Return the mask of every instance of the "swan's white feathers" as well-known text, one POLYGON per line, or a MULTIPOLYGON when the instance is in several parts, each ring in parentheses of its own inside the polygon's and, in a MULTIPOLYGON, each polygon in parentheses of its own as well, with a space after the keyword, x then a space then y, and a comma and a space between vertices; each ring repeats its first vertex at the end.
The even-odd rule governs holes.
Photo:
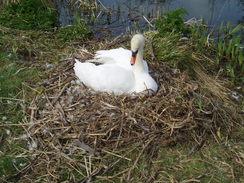
POLYGON ((89 87, 94 89, 94 90, 106 92, 111 93, 111 91, 116 94, 128 93, 133 92, 134 87, 135 83, 130 81, 134 81, 134 77, 133 73, 129 70, 125 68, 121 67, 115 67, 112 65, 101 65, 97 66, 91 63, 82 63, 77 60, 74 66, 74 70, 76 75, 81 81, 82 82, 89 87), (128 81, 130 82, 125 82, 128 81))
MULTIPOLYGON (((87 62, 99 63, 104 64, 115 64, 128 69, 131 69, 131 66, 129 61, 126 60, 130 60, 132 52, 131 51, 120 47, 120 48, 108 50, 101 50, 97 51, 93 59, 86 61, 87 62)), ((146 72, 148 72, 148 65, 146 61, 144 59, 143 62, 146 72)))
POLYGON ((143 49, 145 40, 142 35, 135 35, 132 39, 131 45, 131 49, 137 49, 138 51, 136 64, 133 66, 131 66, 130 61, 132 55, 132 51, 122 48, 107 50, 101 50, 97 51, 93 59, 87 60, 84 64, 77 60, 74 66, 74 70, 77 77, 87 86, 97 91, 119 94, 127 93, 140 92, 144 91, 148 89, 150 90, 157 91, 157 84, 151 76, 149 75, 147 62, 143 60, 143 49), (96 65, 92 63, 101 63, 101 65, 96 65))

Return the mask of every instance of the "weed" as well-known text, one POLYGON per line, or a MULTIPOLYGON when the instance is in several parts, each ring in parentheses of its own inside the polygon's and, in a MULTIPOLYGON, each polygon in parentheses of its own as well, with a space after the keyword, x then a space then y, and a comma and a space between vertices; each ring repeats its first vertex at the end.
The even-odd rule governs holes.
POLYGON ((242 83, 244 80, 244 51, 242 46, 241 48, 241 40, 240 31, 244 29, 242 24, 232 27, 230 23, 225 24, 221 24, 217 32, 217 37, 214 29, 210 30, 208 25, 203 24, 190 27, 185 25, 181 15, 188 13, 183 9, 179 9, 166 13, 152 22, 155 24, 157 32, 153 34, 152 38, 151 38, 154 44, 157 59, 163 61, 171 60, 169 63, 175 67, 185 69, 192 70, 192 61, 197 60, 191 56, 196 54, 202 57, 206 57, 211 58, 201 63, 208 71, 213 72, 222 68, 224 69, 223 75, 224 77, 228 76, 231 81, 237 83, 242 83), (191 41, 189 45, 185 44, 182 46, 178 40, 183 35, 191 36, 191 41))
POLYGON ((97 10, 98 6, 97 0, 69 0, 70 2, 73 6, 78 5, 78 7, 84 11, 88 11, 89 13, 89 11, 94 12, 97 10))
POLYGON ((211 31, 207 29, 207 26, 203 25, 198 26, 198 25, 193 28, 192 34, 195 50, 202 53, 207 54, 214 60, 214 63, 210 63, 204 64, 208 67, 210 65, 214 66, 215 69, 222 68, 224 69, 224 76, 228 76, 232 82, 241 83, 244 81, 244 76, 243 78, 244 70, 244 51, 241 45, 241 35, 240 33, 243 29, 243 25, 240 24, 232 28, 230 22, 225 25, 222 23, 217 32, 217 38, 213 37, 213 30, 211 31))
POLYGON ((86 38, 90 36, 91 35, 91 31, 85 26, 84 22, 82 22, 80 23, 75 25, 62 27, 58 30, 57 37, 64 42, 74 40, 78 40, 86 38))
MULTIPOLYGON (((6 123, 6 120, 8 123, 17 124, 22 120, 23 116, 23 112, 22 107, 25 106, 25 102, 21 100, 23 96, 27 91, 30 95, 30 91, 26 90, 22 82, 28 82, 37 80, 37 71, 34 69, 24 67, 18 64, 18 62, 13 54, 6 53, 4 52, 0 52, 0 58, 2 66, 0 69, 0 116, 0 126, 6 123)), ((8 128, 0 128, 0 132, 2 140, 0 147, 1 156, 0 159, 0 175, 7 175, 17 173, 17 169, 23 165, 29 160, 21 158, 14 158, 15 155, 19 153, 19 150, 23 148, 24 144, 17 140, 11 140, 11 136, 16 136, 23 130, 13 126, 8 128)))
MULTIPOLYGON (((42 89, 40 86, 34 90, 30 87, 36 84, 45 74, 48 69, 44 66, 48 63, 55 64, 62 56, 70 54, 71 47, 68 44, 65 48, 62 42, 51 32, 33 30, 25 31, 10 29, 0 26, 0 60, 1 64, 0 71, 0 155, 0 180, 4 179, 10 175, 18 174, 18 169, 20 169, 29 162, 29 158, 19 158, 19 154, 23 153, 23 149, 26 149, 26 141, 19 140, 19 136, 24 133, 23 128, 19 126, 22 122, 28 118, 24 113, 24 110, 29 103, 32 96, 42 89), (12 124, 9 126, 6 124, 12 124)), ((18 180, 10 180, 14 182, 18 180)))
POLYGON ((236 32, 243 30, 243 25, 238 25, 233 28, 231 28, 230 24, 228 24, 225 26, 220 27, 220 30, 224 29, 224 33, 220 31, 218 37, 217 48, 216 48, 218 64, 226 69, 227 73, 233 82, 243 82, 244 80, 244 76, 243 78, 244 72, 244 51, 242 47, 241 46, 241 35, 236 32))
POLYGON ((161 16, 157 19, 152 22, 155 26, 157 31, 158 31, 158 36, 162 36, 167 32, 174 32, 182 34, 189 34, 190 32, 190 28, 185 25, 184 22, 183 18, 180 16, 187 13, 188 12, 184 9, 180 8, 173 11, 167 12, 161 16))
POLYGON ((166 32, 159 37, 157 32, 149 32, 145 35, 152 41, 155 53, 155 55, 158 61, 163 61, 167 63, 169 65, 173 67, 178 67, 182 69, 187 69, 189 64, 190 64, 189 60, 190 56, 188 51, 187 50, 187 46, 180 43, 179 40, 179 34, 166 32))
POLYGON ((4 10, 0 11, 0 24, 11 28, 27 30, 30 29, 47 29, 52 27, 56 25, 57 23, 57 15, 56 10, 53 9, 49 7, 40 0, 20 0, 19 3, 10 3, 10 4, 6 6, 4 10))

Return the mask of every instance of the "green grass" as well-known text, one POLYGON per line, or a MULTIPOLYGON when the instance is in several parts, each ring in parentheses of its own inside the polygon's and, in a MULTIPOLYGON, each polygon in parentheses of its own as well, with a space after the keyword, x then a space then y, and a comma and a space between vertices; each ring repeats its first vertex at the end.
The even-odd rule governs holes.
POLYGON ((226 25, 222 24, 217 30, 213 30, 216 28, 209 28, 205 25, 195 26, 192 30, 192 37, 193 47, 194 51, 198 52, 203 53, 209 56, 213 61, 212 63, 204 63, 205 67, 209 70, 213 69, 218 70, 223 69, 222 76, 226 77, 234 83, 242 85, 244 81, 243 74, 244 76, 244 53, 242 47, 240 49, 242 36, 242 32, 244 29, 243 25, 241 24, 235 26, 231 26, 229 22, 226 25), (213 35, 208 35, 211 31, 213 35), (214 38, 213 33, 217 35, 214 38))
MULTIPOLYGON (((27 165, 29 161, 29 158, 17 157, 15 157, 22 153, 22 149, 26 146, 24 144, 19 141, 12 141, 8 140, 8 142, 1 145, 0 149, 1 153, 0 160, 0 175, 5 176, 6 177, 10 177, 17 173, 18 173, 17 169, 20 169, 27 165)), ((6 135, 5 131, 1 130, 1 134, 4 134, 4 138, 7 139, 11 138, 10 137, 6 135)), ((15 178, 11 180, 13 181, 17 181, 17 179, 15 178)), ((17 136, 17 134, 13 134, 10 136, 17 136)), ((0 176, 0 181, 3 177, 0 176)), ((15 133, 13 129, 12 132, 14 132, 15 133)))
POLYGON ((0 120, 0 131, 2 136, 0 150, 0 175, 8 176, 17 173, 17 168, 21 168, 21 164, 26 163, 28 160, 24 158, 15 158, 15 156, 19 154, 21 149, 25 147, 22 141, 17 140, 13 140, 14 137, 18 137, 22 132, 23 134, 23 129, 16 126, 11 126, 7 127, 3 125, 7 123, 18 124, 22 121, 24 115, 22 107, 28 101, 24 101, 24 95, 33 92, 22 83, 30 83, 34 82, 38 80, 38 71, 34 68, 29 68, 21 65, 21 61, 16 58, 12 53, 1 52, 0 55, 1 66, 0 71, 0 120), (10 132, 9 134, 6 132, 10 132))
POLYGON ((80 23, 75 25, 62 27, 58 30, 57 35, 58 38, 64 42, 71 41, 76 41, 81 40, 90 36, 91 34, 91 30, 86 27, 84 22, 80 22, 80 23))
POLYGON ((204 22, 200 25, 188 26, 184 24, 184 20, 180 15, 188 13, 183 9, 176 9, 162 15, 153 21, 156 31, 151 35, 151 39, 154 44, 156 58, 161 61, 165 61, 169 64, 184 70, 192 70, 192 66, 195 59, 191 56, 204 56, 201 61, 201 64, 209 71, 215 73, 223 70, 220 75, 227 78, 237 85, 243 85, 244 81, 244 55, 243 48, 240 48, 244 26, 240 24, 233 27, 230 23, 224 24, 217 28, 209 28, 204 22), (178 41, 183 36, 187 36, 188 40, 184 41, 183 44, 178 41), (186 49, 182 49, 180 45, 184 45, 186 49))
MULTIPOLYGON (((164 62, 173 67, 185 68, 189 68, 187 67, 190 63, 191 55, 189 48, 186 44, 182 44, 179 40, 180 36, 178 33, 164 33, 164 35, 158 36, 158 32, 150 32, 146 34, 153 44, 154 52, 155 56, 158 61, 160 61, 164 62)), ((147 55, 151 54, 146 52, 147 55)))
MULTIPOLYGON (((31 157, 23 158, 18 157, 26 148, 26 142, 15 139, 25 132, 22 127, 8 125, 4 126, 5 123, 18 124, 24 120, 25 115, 22 108, 23 104, 29 105, 36 91, 42 91, 36 83, 46 77, 50 72, 45 66, 46 63, 59 64, 60 59, 66 57, 75 51, 71 41, 78 39, 82 42, 89 33, 83 37, 83 32, 78 32, 84 28, 70 27, 62 28, 56 32, 35 31, 31 30, 27 31, 23 31, 5 28, 0 26, 0 60, 1 64, 0 71, 0 181, 18 182, 18 178, 7 179, 6 177, 11 177, 18 172, 17 169, 21 169, 24 164, 29 163, 31 157), (11 131, 8 135, 6 130, 11 131), (3 117, 8 117, 4 121, 3 117), (31 87, 35 87, 34 91, 31 87)), ((229 133, 219 135, 215 133, 216 139, 210 138, 201 149, 189 156, 189 153, 196 142, 188 142, 169 147, 160 147, 157 156, 151 158, 145 153, 139 156, 143 148, 139 146, 129 154, 125 154, 134 147, 127 147, 118 150, 117 154, 124 155, 133 161, 121 159, 120 162, 103 174, 99 174, 93 181, 97 183, 113 182, 198 182, 211 182, 215 183, 230 182, 244 182, 242 173, 243 151, 243 127, 237 126, 233 136, 229 137, 229 133), (122 172, 130 167, 133 167, 128 181, 128 174, 122 172), (137 163, 134 161, 139 158, 137 163)), ((193 60, 191 51, 194 50, 189 42, 179 42, 180 34, 169 32, 161 36, 148 35, 153 42, 155 50, 155 55, 158 61, 163 61, 169 63, 172 67, 189 68, 193 60)), ((76 170, 68 165, 59 168, 58 174, 59 182, 65 181, 82 179, 86 173, 84 167, 78 165, 76 170)), ((71 159, 77 163, 84 163, 84 154, 75 154, 71 159)), ((118 160, 118 157, 109 154, 105 156, 109 164, 118 160)), ((94 169, 99 163, 99 161, 93 160, 92 163, 94 169)), ((202 102, 200 99, 196 100, 198 106, 202 106, 202 102)), ((46 172, 42 169, 37 176, 41 176, 46 172)), ((146 57, 149 57, 148 47, 146 49, 146 57)), ((44 176, 43 181, 46 180, 44 176)))
MULTIPOLYGON (((235 135, 239 133, 238 137, 228 138, 228 135, 222 135, 223 137, 217 141, 213 139, 208 140, 201 150, 190 155, 188 155, 195 143, 189 142, 171 147, 160 147, 158 156, 151 159, 144 154, 139 159, 131 171, 130 177, 130 181, 127 181, 128 174, 122 172, 126 169, 133 166, 142 149, 141 147, 136 148, 133 152, 125 156, 133 160, 132 161, 122 160, 116 165, 103 174, 100 174, 92 181, 97 183, 116 182, 145 182, 152 177, 150 182, 183 182, 189 180, 193 181, 220 183, 236 182, 238 183, 243 181, 241 165, 238 161, 242 160, 239 155, 242 152, 243 146, 241 138, 242 127, 235 135)), ((25 86, 31 86, 40 80, 40 75, 43 76, 43 66, 46 62, 46 58, 49 58, 49 63, 58 63, 59 59, 72 52, 72 47, 70 48, 67 42, 65 43, 52 33, 48 33, 40 31, 18 32, 14 31, 17 36, 13 37, 13 32, 9 33, 6 29, 1 40, 5 43, 0 46, 5 51, 0 53, 0 59, 3 65, 0 69, 1 76, 0 81, 2 90, 0 91, 1 97, 23 99, 23 90, 30 99, 34 91, 25 86), (26 50, 32 50, 30 54, 26 54, 26 50)), ((0 127, 0 131, 4 138, 3 139, 0 148, 0 175, 8 176, 12 176, 17 173, 17 168, 21 168, 21 165, 29 162, 30 158, 16 158, 26 147, 25 143, 13 139, 23 133, 23 129, 14 127, 0 127), (5 131, 7 129, 11 131, 11 135, 7 135, 5 131)), ((22 120, 23 116, 19 101, 14 101, 10 104, 4 99, 1 104, 1 111, 7 111, 0 114, 0 117, 7 116, 9 121, 14 124, 18 123, 22 120)), ((179 47, 173 52, 169 51, 177 44, 177 37, 173 37, 168 36, 169 39, 163 38, 166 42, 165 47, 164 54, 161 54, 162 61, 180 61, 180 58, 188 58, 179 47), (172 37, 172 42, 169 41, 172 37)), ((83 168, 77 168, 83 175, 71 167, 67 169, 65 165, 64 168, 60 167, 58 177, 60 182, 70 180, 72 181, 82 179, 86 173, 83 168)), ((83 162, 83 154, 77 154, 71 158, 77 162, 83 162)), ((109 154, 106 159, 109 163, 115 162, 118 158, 109 154)), ((124 149, 119 149, 118 154, 122 155, 127 153, 131 147, 124 149)), ((18 178, 7 179, 10 182, 18 182, 18 178)), ((96 167, 100 163, 93 160, 92 166, 96 167)), ((7 122, 1 121, 0 125, 7 122)), ((198 101, 198 105, 201 105, 201 101, 198 101)), ((0 179, 6 180, 3 176, 0 179)), ((43 181, 47 180, 43 178, 43 181)))
MULTIPOLYGON (((241 183, 244 179, 242 166, 243 160, 241 153, 243 153, 244 147, 242 143, 241 136, 229 138, 226 135, 225 138, 218 139, 218 143, 215 139, 211 138, 207 141, 199 151, 197 151, 190 155, 191 149, 198 143, 190 142, 170 147, 161 147, 156 158, 151 159, 144 154, 141 156, 131 172, 129 181, 127 180, 128 174, 122 172, 126 169, 133 166, 136 159, 140 153, 141 148, 139 148, 125 157, 132 159, 132 162, 122 160, 114 167, 110 169, 105 174, 101 175, 94 179, 94 182, 98 183, 113 182, 115 183, 120 182, 173 182, 194 182, 209 183, 207 182, 216 183, 241 183)), ((111 156, 108 161, 112 162, 116 161, 116 158, 111 156)), ((238 129, 239 133, 244 130, 243 129, 238 129)))
POLYGON ((56 10, 55 10, 51 8, 45 4, 40 0, 21 0, 17 3, 11 3, 7 5, 4 9, 0 11, 0 24, 10 28, 21 29, 25 30, 34 29, 48 29, 53 27, 58 24, 57 23, 57 18, 58 18, 56 10))
MULTIPOLYGON (((58 32, 52 32, 37 30, 31 30, 25 31, 6 28, 0 25, 0 61, 1 65, 0 70, 0 181, 18 182, 18 178, 12 176, 17 173, 19 169, 23 168, 23 165, 28 164, 31 158, 30 157, 22 158, 16 158, 24 152, 27 147, 27 141, 25 141, 18 139, 19 136, 25 133, 24 129, 18 125, 28 118, 25 113, 25 109, 23 107, 29 106, 31 101, 37 92, 42 92, 43 87, 36 84, 48 76, 49 70, 45 64, 53 64, 54 66, 59 63, 60 59, 64 58, 74 52, 74 47, 72 43, 70 43, 68 39, 64 42, 62 36, 58 35, 58 32), (6 133, 10 131, 10 135, 6 133), (6 124, 12 124, 10 125, 4 125, 6 124)), ((80 39, 81 43, 84 38, 80 39)))
POLYGON ((184 24, 184 20, 181 16, 188 13, 185 9, 181 8, 171 11, 167 12, 162 15, 156 19, 152 22, 155 26, 157 31, 158 31, 158 35, 156 35, 160 37, 162 36, 167 32, 174 32, 179 33, 183 35, 188 35, 191 31, 191 29, 187 26, 184 24))

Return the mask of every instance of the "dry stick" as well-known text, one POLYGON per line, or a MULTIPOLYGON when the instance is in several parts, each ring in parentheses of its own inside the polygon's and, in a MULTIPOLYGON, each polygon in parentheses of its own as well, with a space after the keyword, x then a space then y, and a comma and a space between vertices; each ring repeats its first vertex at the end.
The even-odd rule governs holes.
POLYGON ((154 181, 157 177, 158 173, 160 170, 160 168, 153 168, 153 172, 150 176, 145 182, 145 183, 149 183, 153 182, 153 179, 154 181))
POLYGON ((150 144, 153 139, 152 137, 151 140, 149 140, 140 152, 132 167, 130 168, 128 172, 127 181, 129 181, 130 180, 131 172, 135 167, 137 163, 142 155, 147 146, 150 144))
POLYGON ((153 45, 151 40, 147 39, 147 41, 149 44, 150 51, 151 55, 151 59, 154 60, 156 59, 154 52, 153 45))
POLYGON ((82 180, 78 180, 77 182, 74 183, 87 183, 91 182, 92 178, 99 174, 101 172, 102 168, 97 168, 97 169, 93 171, 90 175, 86 177, 81 179, 82 180))
POLYGON ((191 178, 192 179, 185 180, 180 183, 188 183, 197 182, 201 182, 201 181, 197 179, 191 178))
MULTIPOLYGON (((11 123, 0 124, 0 127, 4 127, 13 126, 24 126, 33 125, 33 122, 31 123, 15 124, 11 123)), ((37 125, 35 124, 40 124, 43 122, 35 122, 34 124, 37 125)), ((9 120, 9 122, 10 122, 10 121, 9 120)))
POLYGON ((43 153, 38 155, 29 163, 29 164, 24 167, 17 173, 13 175, 11 175, 7 177, 6 178, 7 182, 12 179, 19 178, 20 180, 20 177, 27 173, 35 162, 45 154, 43 153))
POLYGON ((103 149, 101 151, 114 156, 124 159, 129 161, 133 161, 131 159, 123 156, 121 156, 117 154, 107 151, 103 149))
POLYGON ((122 130, 122 125, 120 123, 120 130, 117 140, 115 147, 117 150, 121 136, 123 129, 122 130))
POLYGON ((148 24, 153 28, 155 28, 147 18, 143 15, 143 17, 148 24))
POLYGON ((60 92, 56 98, 53 102, 52 105, 54 105, 58 100, 64 92, 66 88, 70 85, 70 82, 67 82, 63 88, 62 88, 60 92))
POLYGON ((191 155, 197 151, 199 151, 201 148, 201 146, 202 148, 206 140, 206 135, 203 135, 205 136, 201 139, 200 143, 199 143, 192 148, 191 151, 187 154, 190 155, 191 155))
POLYGON ((0 97, 0 100, 11 100, 24 102, 24 100, 22 99, 13 98, 5 97, 0 97))
MULTIPOLYGON (((106 168, 102 173, 104 174, 105 173, 110 169, 116 165, 120 162, 122 158, 120 158, 106 168)), ((92 173, 91 177, 90 175, 91 178, 95 176, 99 178, 104 179, 103 177, 97 176, 103 168, 99 168, 101 169, 98 169, 94 171, 96 173, 92 173)), ((110 177, 106 177, 109 178, 113 178, 127 171, 128 171, 128 167, 127 169, 121 172, 118 172, 120 173, 114 175, 110 177)), ((125 155, 126 155, 135 150, 137 146, 133 148, 125 153, 125 155)), ((76 183, 81 183, 81 181, 80 181, 76 183)))
POLYGON ((122 35, 118 36, 111 41, 111 42, 107 44, 105 48, 110 48, 108 47, 113 46, 117 44, 120 44, 128 40, 129 36, 127 35, 122 35))
POLYGON ((100 0, 98 0, 98 1, 104 9, 108 12, 109 11, 103 4, 100 0))
POLYGON ((58 101, 57 105, 56 105, 61 118, 63 121, 66 126, 68 123, 67 119, 66 121, 65 113, 60 103, 58 101))
POLYGON ((79 51, 82 52, 83 52, 90 55, 90 56, 94 56, 94 54, 90 53, 90 52, 83 48, 79 48, 79 51))
POLYGON ((40 91, 36 90, 36 89, 29 86, 23 82, 22 83, 23 85, 36 92, 39 94, 42 93, 40 91))
MULTIPOLYGON (((129 169, 130 168, 126 168, 126 169, 112 176, 106 176, 106 179, 110 179, 114 178, 128 171, 129 169)), ((97 176, 97 178, 104 179, 105 179, 103 176, 97 176)))

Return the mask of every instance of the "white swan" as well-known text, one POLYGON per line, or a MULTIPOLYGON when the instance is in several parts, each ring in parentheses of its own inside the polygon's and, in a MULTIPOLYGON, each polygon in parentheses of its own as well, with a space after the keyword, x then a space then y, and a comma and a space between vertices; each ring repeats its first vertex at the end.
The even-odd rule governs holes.
POLYGON ((137 93, 147 90, 157 91, 158 86, 154 79, 149 75, 148 71, 148 67, 147 63, 143 59, 143 53, 145 40, 142 34, 137 34, 132 37, 131 43, 131 51, 121 48, 109 50, 105 50, 97 51, 94 59, 81 63, 78 59, 74 65, 74 70, 77 77, 87 86, 94 89, 94 90, 99 91, 117 94, 132 93, 136 92, 137 93), (100 65, 96 65, 90 62, 102 63, 100 65))

